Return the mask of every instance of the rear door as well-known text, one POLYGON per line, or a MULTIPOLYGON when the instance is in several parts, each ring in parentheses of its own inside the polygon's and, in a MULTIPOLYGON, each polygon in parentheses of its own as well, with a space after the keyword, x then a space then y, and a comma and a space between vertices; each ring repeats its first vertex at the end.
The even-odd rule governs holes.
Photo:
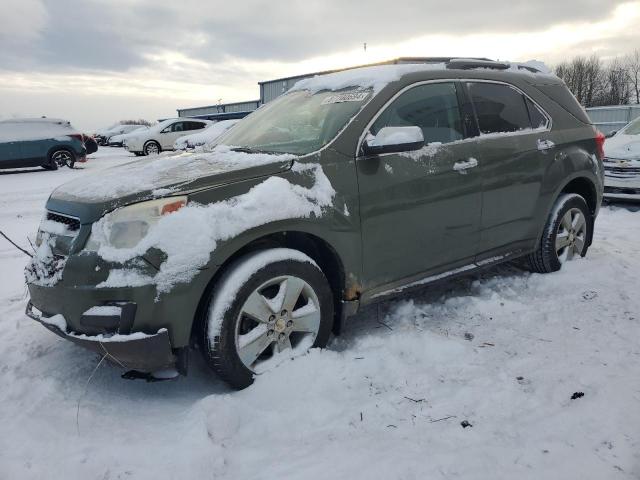
POLYGON ((400 94, 379 116, 371 126, 370 133, 374 135, 385 126, 419 126, 428 145, 419 151, 365 156, 360 154, 357 159, 357 168, 360 197, 365 288, 374 290, 379 287, 405 283, 431 272, 435 273, 471 263, 477 251, 481 204, 481 179, 473 157, 473 142, 463 140, 467 134, 458 96, 460 86, 452 81, 427 83, 415 86, 400 94))
POLYGON ((497 256, 518 252, 529 247, 532 241, 536 238, 538 227, 535 221, 536 208, 540 197, 544 173, 554 159, 553 144, 549 140, 550 117, 518 88, 502 83, 476 81, 465 83, 477 117, 480 136, 477 140, 477 156, 482 178, 482 214, 480 232, 480 252, 477 260, 482 261, 497 256))

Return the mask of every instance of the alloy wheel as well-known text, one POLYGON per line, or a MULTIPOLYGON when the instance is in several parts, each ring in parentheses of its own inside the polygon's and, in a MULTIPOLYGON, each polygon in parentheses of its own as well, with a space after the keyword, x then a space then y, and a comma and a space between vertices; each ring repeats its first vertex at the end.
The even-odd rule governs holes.
POLYGON ((556 253, 561 264, 572 259, 576 255, 582 255, 586 240, 586 235, 587 223, 583 212, 577 208, 570 208, 564 215, 559 223, 556 235, 555 245, 556 253))
POLYGON ((70 153, 66 151, 62 150, 56 152, 52 155, 52 159, 58 167, 66 166, 70 165, 72 159, 70 153))
POLYGON ((320 306, 317 294, 307 282, 298 277, 286 275, 274 278, 266 282, 256 289, 248 296, 241 309, 236 323, 235 342, 238 355, 244 366, 257 373, 264 371, 283 358, 290 358, 306 352, 313 344, 320 328, 321 318, 320 306))
POLYGON ((159 154, 159 148, 157 144, 153 142, 150 143, 145 146, 145 151, 147 155, 159 154))

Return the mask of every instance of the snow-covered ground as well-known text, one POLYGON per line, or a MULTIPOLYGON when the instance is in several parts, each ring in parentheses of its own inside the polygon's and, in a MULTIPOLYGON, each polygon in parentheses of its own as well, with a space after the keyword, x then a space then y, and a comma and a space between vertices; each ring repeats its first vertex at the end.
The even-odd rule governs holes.
MULTIPOLYGON (((96 356, 57 337, 23 315, 27 295, 21 271, 27 259, 0 237, 0 479, 122 479, 126 478, 335 479, 600 479, 640 478, 640 213, 607 205, 598 219, 594 244, 586 258, 567 265, 561 273, 533 276, 513 266, 503 266, 480 275, 459 279, 362 312, 325 351, 315 351, 262 376, 249 389, 234 393, 210 375, 196 354, 192 356, 190 376, 159 384, 121 380, 119 369, 98 362, 96 356), (585 396, 572 400, 574 392, 583 392, 585 396)), ((0 229, 25 246, 27 234, 33 239, 48 194, 56 185, 103 168, 135 159, 121 149, 101 148, 81 169, 0 174, 0 229)))

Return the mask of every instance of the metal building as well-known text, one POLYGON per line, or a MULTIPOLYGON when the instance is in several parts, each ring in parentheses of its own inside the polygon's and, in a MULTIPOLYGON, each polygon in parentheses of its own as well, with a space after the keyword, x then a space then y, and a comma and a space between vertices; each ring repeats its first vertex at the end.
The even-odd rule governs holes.
POLYGON ((599 130, 606 134, 619 130, 632 120, 640 117, 640 105, 625 105, 623 106, 612 106, 594 107, 586 108, 588 115, 599 130))
POLYGON ((258 99, 253 101, 249 101, 198 107, 182 109, 177 109, 178 117, 185 117, 198 118, 210 120, 222 120, 243 118, 254 110, 258 108, 261 102, 258 99))

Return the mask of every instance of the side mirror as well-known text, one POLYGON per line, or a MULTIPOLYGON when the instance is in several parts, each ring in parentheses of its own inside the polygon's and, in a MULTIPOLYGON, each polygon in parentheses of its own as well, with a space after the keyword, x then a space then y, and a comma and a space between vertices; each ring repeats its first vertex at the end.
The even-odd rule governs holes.
POLYGON ((612 131, 607 134, 606 133, 606 138, 610 138, 616 135, 617 131, 618 130, 614 130, 612 131))
POLYGON ((159 133, 167 133, 171 131, 171 126, 169 126, 165 128, 159 133))
POLYGON ((369 134, 362 145, 364 155, 374 155, 388 153, 394 153, 418 150, 424 146, 424 138, 421 128, 416 126, 406 126, 402 127, 384 127, 374 136, 369 134))

